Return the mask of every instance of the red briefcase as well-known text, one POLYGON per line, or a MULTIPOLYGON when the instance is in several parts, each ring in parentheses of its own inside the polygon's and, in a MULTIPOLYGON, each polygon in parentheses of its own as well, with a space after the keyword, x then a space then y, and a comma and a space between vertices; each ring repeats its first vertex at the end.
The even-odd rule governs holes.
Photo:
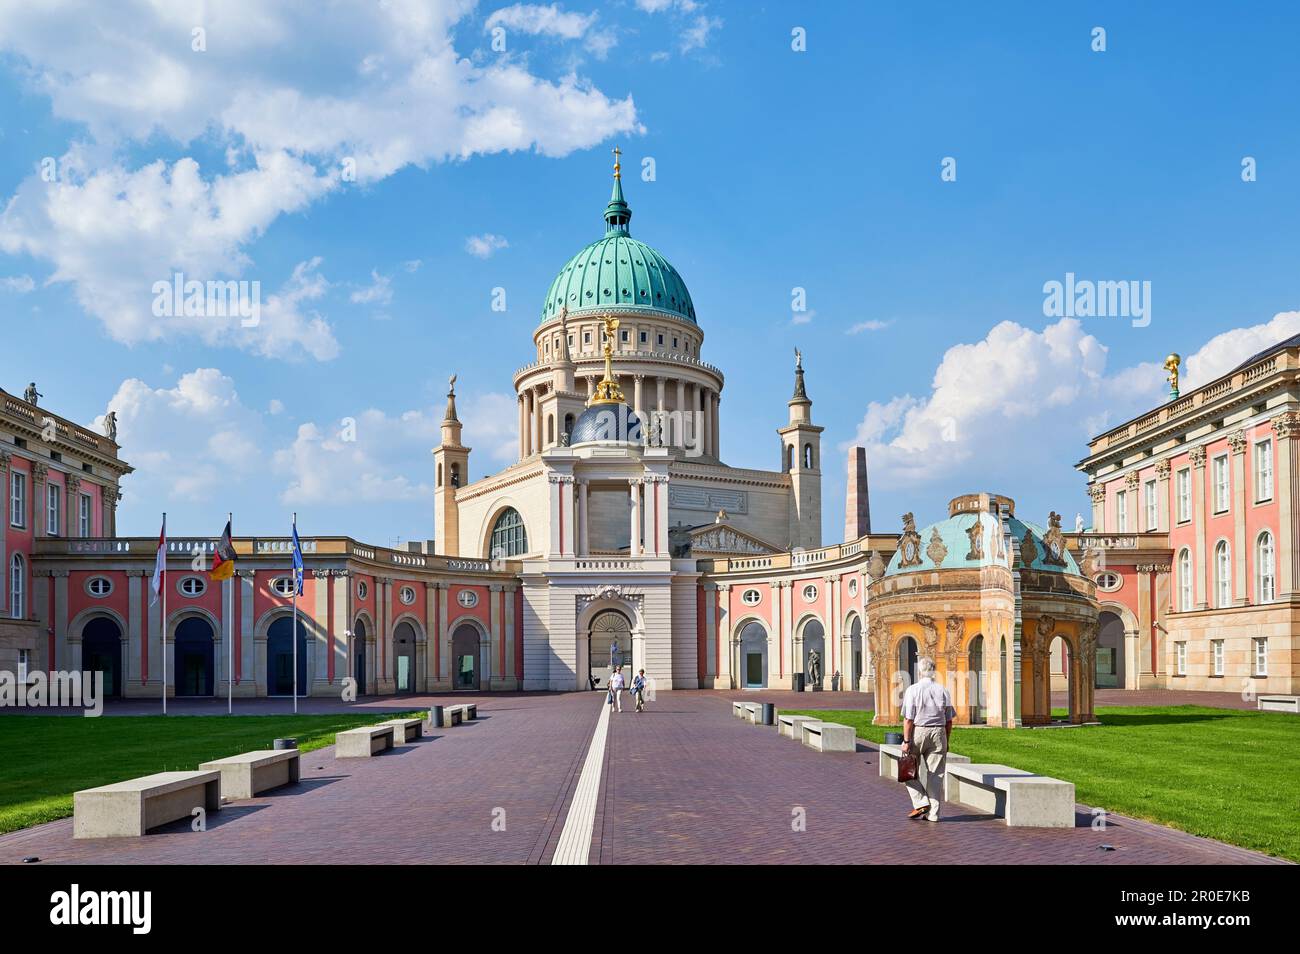
POLYGON ((903 783, 917 778, 918 767, 916 756, 910 751, 900 757, 898 763, 898 782, 903 783))

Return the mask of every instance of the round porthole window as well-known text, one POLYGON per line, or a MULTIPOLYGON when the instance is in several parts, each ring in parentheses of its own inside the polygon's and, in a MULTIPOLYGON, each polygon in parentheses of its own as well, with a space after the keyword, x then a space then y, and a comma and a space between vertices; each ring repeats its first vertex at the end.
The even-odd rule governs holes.
POLYGON ((414 588, 410 586, 403 586, 399 592, 399 599, 402 604, 407 605, 411 605, 415 602, 416 596, 416 592, 414 588))
POLYGON ((359 599, 364 600, 368 597, 368 584, 364 581, 359 581, 357 585, 357 594, 359 599))
POLYGON ((86 583, 86 592, 93 597, 104 597, 110 594, 113 589, 113 583, 109 578, 102 576, 96 576, 88 579, 86 583))
POLYGON ((810 584, 803 589, 803 596, 806 602, 811 602, 816 600, 818 595, 817 587, 810 584))
POLYGON ((1096 575, 1095 580, 1098 589, 1108 592, 1112 592, 1121 588, 1123 581, 1120 575, 1112 571, 1105 571, 1096 575))
POLYGON ((857 579, 851 579, 848 584, 848 592, 851 597, 856 597, 858 590, 858 583, 857 579))
POLYGON ((757 605, 761 600, 761 595, 759 590, 750 588, 744 591, 741 597, 743 603, 750 606, 757 605))
POLYGON ((471 590, 463 590, 458 593, 457 598, 459 605, 465 608, 471 608, 477 605, 479 599, 477 593, 471 590))
POLYGON ((295 582, 293 576, 281 576, 272 580, 270 585, 272 590, 277 594, 284 597, 290 597, 294 595, 295 589, 295 582))
POLYGON ((181 594, 188 597, 194 597, 201 596, 206 590, 207 586, 206 582, 201 577, 195 576, 185 576, 180 579, 178 583, 178 589, 181 594))

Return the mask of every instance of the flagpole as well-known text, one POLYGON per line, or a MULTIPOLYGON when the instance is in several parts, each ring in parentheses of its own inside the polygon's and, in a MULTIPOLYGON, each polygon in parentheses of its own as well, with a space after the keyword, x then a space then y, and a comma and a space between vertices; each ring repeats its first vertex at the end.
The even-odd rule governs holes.
POLYGON ((167 713, 167 671, 166 648, 167 602, 167 585, 166 562, 167 549, 166 536, 166 512, 163 512, 163 521, 162 545, 163 551, 163 570, 160 582, 160 587, 162 591, 162 604, 160 632, 162 675, 162 710, 164 717, 167 713))
MULTIPOLYGON (((293 572, 294 583, 292 644, 293 648, 293 705, 294 713, 297 714, 298 710, 297 678, 298 652, 297 646, 298 616, 298 580, 297 567, 295 566, 293 572)), ((293 534, 296 539, 296 512, 294 512, 292 520, 293 534)))
MULTIPOLYGON (((228 714, 233 716, 233 649, 235 626, 233 606, 234 584, 235 577, 232 573, 230 590, 228 601, 229 636, 228 643, 228 670, 227 674, 228 692, 228 714)), ((233 551, 233 512, 228 512, 228 524, 232 526, 231 539, 231 547, 233 551)))

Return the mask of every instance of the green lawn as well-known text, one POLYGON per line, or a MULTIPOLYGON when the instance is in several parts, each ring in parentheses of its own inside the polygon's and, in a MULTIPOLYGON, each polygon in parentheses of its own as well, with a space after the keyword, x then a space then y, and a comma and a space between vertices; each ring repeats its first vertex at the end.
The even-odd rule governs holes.
MULTIPOLYGON (((256 716, 155 716, 90 718, 16 715, 0 717, 0 834, 71 815, 74 791, 163 771, 195 769, 203 761, 270 747, 276 737, 297 737, 300 750, 307 751, 333 744, 335 732, 398 717, 395 713, 371 712, 367 714, 256 716)), ((422 711, 406 717, 423 716, 422 711)))
MULTIPOLYGON (((1074 782, 1077 801, 1300 862, 1300 722, 1295 715, 1186 706, 1160 707, 1106 707, 1096 710, 1101 725, 1050 729, 955 728, 950 748, 976 762, 999 763, 1074 782)), ((892 727, 870 725, 872 711, 797 710, 801 713, 854 726, 858 737, 878 744, 892 727)))

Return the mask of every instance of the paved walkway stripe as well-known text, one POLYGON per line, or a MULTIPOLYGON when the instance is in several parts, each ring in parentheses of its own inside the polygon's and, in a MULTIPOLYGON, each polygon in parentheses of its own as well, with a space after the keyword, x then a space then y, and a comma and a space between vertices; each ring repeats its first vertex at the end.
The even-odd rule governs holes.
POLYGON ((611 709, 607 704, 603 706, 564 825, 551 864, 556 865, 587 865, 591 846, 611 709))

